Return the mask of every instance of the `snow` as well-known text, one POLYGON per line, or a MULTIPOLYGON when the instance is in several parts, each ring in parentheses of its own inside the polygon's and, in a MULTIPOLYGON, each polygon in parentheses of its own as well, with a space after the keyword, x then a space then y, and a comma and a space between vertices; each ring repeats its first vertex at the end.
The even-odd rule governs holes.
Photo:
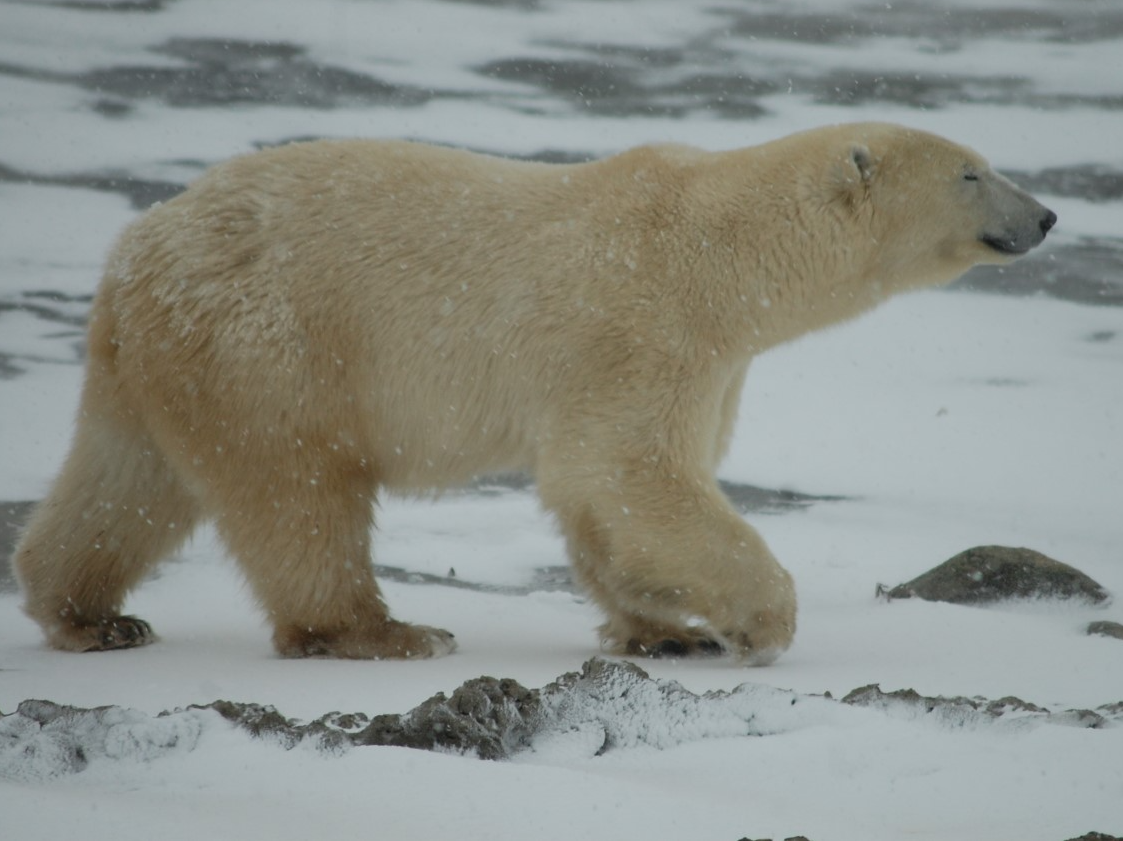
MULTIPOLYGON (((794 647, 772 666, 745 670, 726 660, 641 662, 651 675, 697 693, 746 688, 673 719, 655 699, 601 711, 639 735, 598 757, 600 731, 580 718, 511 762, 393 748, 356 748, 337 754, 255 740, 210 713, 157 714, 219 699, 272 704, 285 715, 311 719, 330 711, 401 712, 483 674, 541 687, 596 655, 597 612, 577 593, 533 589, 536 571, 565 565, 562 541, 529 492, 451 493, 436 501, 382 500, 375 554, 378 564, 440 579, 454 567, 459 587, 386 580, 383 589, 397 617, 452 629, 461 647, 451 658, 407 664, 277 660, 265 621, 209 528, 132 597, 127 609, 153 621, 161 642, 135 651, 79 656, 47 650, 12 590, 0 590, 0 712, 28 699, 122 708, 107 725, 68 731, 92 739, 83 770, 61 775, 57 740, 18 755, 0 738, 0 835, 6 838, 304 839, 309 838, 756 838, 804 835, 816 841, 947 839, 1061 841, 1088 831, 1123 832, 1123 727, 974 724, 837 705, 809 694, 841 695, 868 683, 942 696, 1018 697, 1056 711, 1091 708, 1123 700, 1120 641, 1084 635, 1090 620, 1123 620, 1119 514, 1123 473, 1123 308, 935 290, 898 299, 863 318, 772 351, 753 363, 724 479, 846 498, 783 514, 749 515, 800 589, 800 624, 794 647), (1118 596, 1106 609, 1055 603, 976 608, 874 599, 875 585, 901 583, 972 545, 1026 545, 1078 567, 1118 596), (750 717, 763 736, 737 730, 750 717)), ((1036 29, 947 36, 938 31, 822 43, 749 35, 730 26, 731 13, 829 13, 876 20, 875 7, 839 0, 693 4, 631 0, 525 3, 180 0, 152 13, 98 11, 95 4, 5 3, 0 38, 0 165, 35 177, 30 184, 0 173, 0 502, 43 496, 66 451, 81 383, 79 320, 114 235, 136 212, 125 197, 67 183, 70 175, 115 173, 182 184, 211 162, 265 144, 308 135, 409 137, 525 156, 547 149, 595 155, 656 139, 724 149, 833 121, 888 118, 938 132, 976 147, 1001 169, 1029 171, 1091 163, 1123 171, 1123 113, 1117 105, 1122 27, 1111 3, 1082 3, 1068 14, 1102 17, 1102 38, 1064 41, 1036 29), (175 107, 156 96, 132 100, 128 113, 107 117, 92 106, 109 96, 76 81, 85 70, 114 66, 179 67, 184 61, 153 50, 171 38, 225 38, 302 44, 307 60, 442 94, 408 108, 349 101, 324 109, 253 103, 175 107), (601 114, 549 91, 476 73, 488 61, 526 57, 612 62, 597 47, 681 50, 688 60, 666 69, 635 67, 652 84, 708 72, 793 82, 759 98, 767 113, 755 120, 726 119, 701 107, 685 116, 601 114), (873 98, 851 106, 816 97, 803 81, 865 72, 1021 80, 1009 103, 953 98, 934 108, 873 98)), ((1039 195, 1061 218, 1038 260, 1060 259, 1091 237, 1119 243, 1123 202, 1039 195)), ((1047 0, 994 0, 987 10, 1057 12, 1047 0)), ((977 2, 902 7, 971 13, 977 2)))

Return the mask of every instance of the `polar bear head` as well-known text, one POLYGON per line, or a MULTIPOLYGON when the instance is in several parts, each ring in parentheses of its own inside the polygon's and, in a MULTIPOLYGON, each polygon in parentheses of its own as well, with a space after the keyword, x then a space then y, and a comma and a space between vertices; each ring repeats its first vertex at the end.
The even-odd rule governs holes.
POLYGON ((847 136, 839 138, 842 163, 836 171, 836 182, 852 212, 858 214, 875 242, 874 253, 882 280, 899 289, 949 282, 976 264, 1004 264, 1039 246, 1057 220, 1057 215, 994 170, 980 154, 938 136, 894 125, 859 124, 839 129, 847 136))

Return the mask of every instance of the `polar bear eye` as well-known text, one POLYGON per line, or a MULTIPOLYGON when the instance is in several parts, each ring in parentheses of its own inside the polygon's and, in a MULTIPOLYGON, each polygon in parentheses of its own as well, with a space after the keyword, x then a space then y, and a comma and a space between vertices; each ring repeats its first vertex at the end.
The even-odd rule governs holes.
POLYGON ((964 174, 963 179, 970 182, 975 182, 979 180, 978 174, 973 172, 968 172, 964 174))

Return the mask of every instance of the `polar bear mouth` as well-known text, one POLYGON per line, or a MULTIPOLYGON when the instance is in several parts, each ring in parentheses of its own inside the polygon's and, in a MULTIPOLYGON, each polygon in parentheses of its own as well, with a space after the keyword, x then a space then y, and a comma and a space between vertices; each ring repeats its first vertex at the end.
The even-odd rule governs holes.
POLYGON ((1012 228, 1000 235, 983 233, 978 239, 992 249, 1002 254, 1014 257, 1025 254, 1041 243, 1057 221, 1057 217, 1054 212, 1042 207, 1043 215, 1037 220, 1036 225, 1012 228))
POLYGON ((1015 238, 984 235, 980 237, 980 241, 994 250, 1000 253, 1013 256, 1019 256, 1028 252, 1032 246, 1028 246, 1021 243, 1015 238))

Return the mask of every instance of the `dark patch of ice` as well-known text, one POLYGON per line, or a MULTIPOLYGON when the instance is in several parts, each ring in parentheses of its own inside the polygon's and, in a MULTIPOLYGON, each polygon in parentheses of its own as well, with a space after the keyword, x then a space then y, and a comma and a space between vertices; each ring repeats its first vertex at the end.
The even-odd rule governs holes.
MULTIPOLYGON (((535 592, 580 592, 569 567, 564 565, 541 567, 535 570, 532 579, 525 585, 503 585, 478 582, 451 575, 441 575, 376 564, 375 573, 385 579, 408 584, 437 585, 482 592, 519 596, 535 592)), ((848 498, 836 495, 814 495, 786 489, 769 489, 751 485, 722 480, 718 484, 737 508, 744 513, 769 514, 782 514, 806 509, 815 503, 841 501, 848 498)), ((6 560, 14 549, 19 530, 30 514, 34 502, 0 502, 0 592, 15 592, 16 584, 6 560)), ((494 496, 511 493, 533 493, 534 481, 526 474, 508 473, 478 479, 457 493, 485 496, 494 496)), ((5 370, 5 358, 0 354, 0 378, 5 370)), ((0 312, 5 304, 0 300, 0 312)), ((21 371, 12 364, 17 374, 21 371)))
POLYGON ((1009 266, 979 266, 971 270, 950 288, 1021 296, 1038 295, 1084 304, 1123 306, 1123 238, 1083 237, 1074 243, 1046 247, 1046 251, 1032 255, 1009 266))
POLYGON ((311 61, 303 46, 286 42, 249 41, 234 39, 180 37, 149 48, 154 54, 180 60, 182 66, 169 66, 166 61, 145 65, 118 65, 74 73, 0 62, 0 75, 76 86, 99 95, 94 109, 113 118, 128 112, 133 101, 157 99, 170 107, 186 108, 253 104, 328 109, 344 105, 419 106, 436 96, 433 91, 388 83, 368 75, 311 61))
POLYGON ((94 12, 125 13, 147 13, 163 11, 173 0, 52 0, 43 4, 60 8, 94 12))
MULTIPOLYGON (((805 509, 816 503, 847 501, 848 496, 812 494, 788 489, 772 489, 734 481, 719 479, 717 484, 734 505, 743 513, 776 514, 805 509)), ((531 476, 521 473, 506 473, 477 478, 465 491, 486 496, 492 496, 512 491, 529 492, 535 487, 531 476)))
POLYGON ((119 194, 127 197, 135 210, 143 210, 155 203, 165 201, 183 191, 184 185, 172 182, 138 178, 123 172, 101 172, 46 174, 17 169, 0 164, 0 182, 50 186, 82 188, 119 194))
POLYGON ((809 44, 860 46, 863 41, 878 38, 905 38, 926 41, 935 49, 949 52, 957 50, 967 41, 1000 37, 1011 41, 1034 40, 1068 43, 1086 43, 1118 38, 1123 32, 1123 11, 1094 4, 1083 7, 1073 6, 1060 10, 1003 8, 974 8, 950 9, 946 5, 923 2, 897 2, 877 6, 876 11, 870 6, 857 5, 852 9, 829 13, 792 8, 788 9, 725 8, 714 11, 726 20, 730 35, 758 39, 786 40, 809 44))
POLYGON ((31 502, 0 502, 0 593, 14 592, 18 589, 14 574, 8 560, 11 555, 24 523, 26 522, 35 503, 31 502))

